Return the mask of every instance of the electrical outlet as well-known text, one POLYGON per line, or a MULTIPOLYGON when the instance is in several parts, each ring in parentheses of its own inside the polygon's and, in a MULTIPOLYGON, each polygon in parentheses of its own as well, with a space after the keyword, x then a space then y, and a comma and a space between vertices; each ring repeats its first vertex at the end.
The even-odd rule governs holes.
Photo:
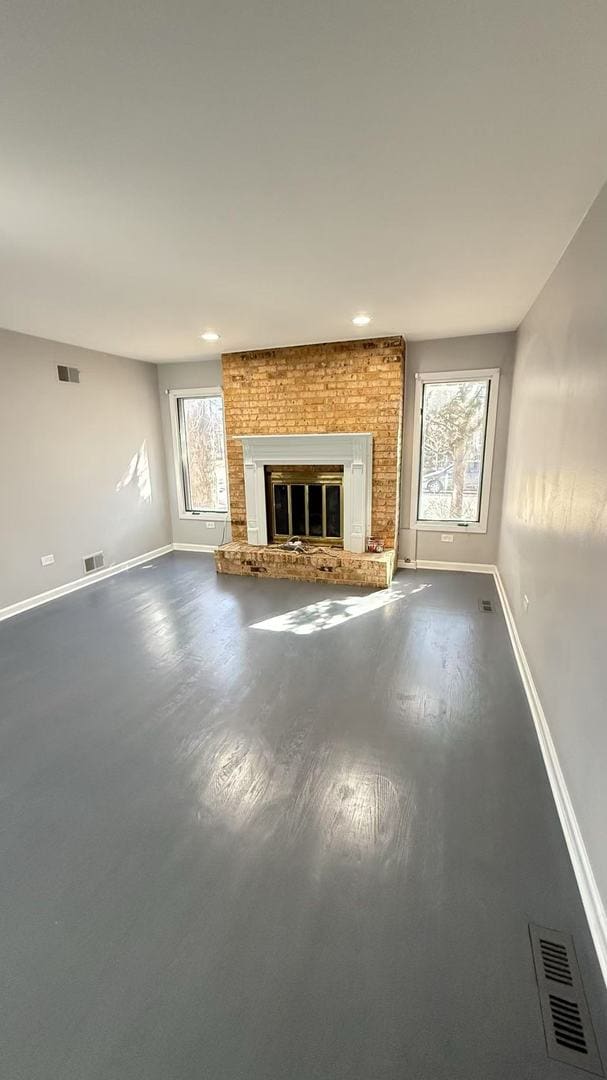
POLYGON ((206 528, 209 529, 215 529, 215 523, 212 521, 206 521, 206 528))
POLYGON ((529 599, 527 595, 523 594, 522 602, 523 604, 523 609, 526 613, 528 611, 529 603, 529 599))
POLYGON ((447 543, 452 543, 453 541, 453 534, 441 534, 441 541, 447 543))
POLYGON ((53 564, 55 560, 53 554, 49 554, 47 555, 43 555, 40 557, 41 565, 46 566, 53 564))

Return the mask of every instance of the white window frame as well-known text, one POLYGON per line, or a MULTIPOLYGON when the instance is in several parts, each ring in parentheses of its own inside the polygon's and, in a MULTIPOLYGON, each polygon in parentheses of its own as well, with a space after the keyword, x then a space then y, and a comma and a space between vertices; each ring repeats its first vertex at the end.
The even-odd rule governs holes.
POLYGON ((489 511, 498 402, 500 368, 458 371, 424 372, 415 374, 416 383, 415 392, 410 527, 418 531, 470 533, 486 533, 489 511), (428 521, 417 519, 421 453, 423 391, 425 383, 457 383, 467 381, 472 382, 489 379, 489 399, 487 412, 485 436, 485 448, 481 484, 479 522, 428 521))
POLYGON ((179 518, 184 520, 201 521, 211 520, 224 521, 228 519, 229 513, 229 484, 227 462, 227 446, 225 426, 225 411, 223 407, 223 392, 221 387, 207 387, 191 389, 177 389, 169 391, 169 403, 175 480, 179 518), (185 498, 182 453, 180 434, 178 405, 179 399, 201 398, 206 397, 221 397, 222 403, 224 438, 224 454, 226 465, 226 492, 228 507, 225 511, 219 510, 209 510, 191 511, 186 508, 185 498))

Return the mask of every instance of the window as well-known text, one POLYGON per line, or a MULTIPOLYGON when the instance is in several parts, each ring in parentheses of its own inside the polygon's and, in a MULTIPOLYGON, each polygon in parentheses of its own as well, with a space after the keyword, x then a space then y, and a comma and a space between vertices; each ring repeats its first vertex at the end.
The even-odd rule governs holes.
POLYGON ((181 517, 194 517, 204 514, 226 514, 228 510, 227 479, 223 409, 223 401, 220 389, 186 391, 171 391, 171 410, 179 507, 181 517))
POLYGON ((427 530, 486 532, 489 500, 499 378, 498 369, 459 372, 425 373, 416 375, 415 419, 411 522, 414 529, 427 530))

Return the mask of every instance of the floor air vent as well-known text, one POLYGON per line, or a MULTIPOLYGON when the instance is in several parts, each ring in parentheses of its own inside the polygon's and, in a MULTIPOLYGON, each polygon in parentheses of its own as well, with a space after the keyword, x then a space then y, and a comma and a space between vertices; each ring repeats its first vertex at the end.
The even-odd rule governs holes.
POLYGON ((572 939, 570 935, 531 924, 529 928, 548 1054, 551 1058, 600 1076, 604 1074, 593 1029, 572 939))
POLYGON ((85 573, 90 573, 104 567, 104 557, 103 552, 98 552, 83 558, 83 564, 85 573))
POLYGON ((479 599, 478 603, 480 611, 486 613, 493 613, 493 605, 491 600, 487 600, 479 599))

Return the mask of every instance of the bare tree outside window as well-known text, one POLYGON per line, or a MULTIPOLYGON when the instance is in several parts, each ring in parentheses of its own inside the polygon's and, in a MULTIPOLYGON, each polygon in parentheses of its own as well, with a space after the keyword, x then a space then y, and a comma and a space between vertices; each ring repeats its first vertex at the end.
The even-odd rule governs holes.
POLYGON ((187 511, 227 511, 227 492, 223 412, 223 403, 220 396, 181 397, 178 402, 179 431, 182 453, 185 503, 187 511))
POLYGON ((489 380, 454 382, 429 382, 424 384, 421 438, 421 456, 418 501, 418 519, 428 521, 479 522, 489 387, 489 380))

